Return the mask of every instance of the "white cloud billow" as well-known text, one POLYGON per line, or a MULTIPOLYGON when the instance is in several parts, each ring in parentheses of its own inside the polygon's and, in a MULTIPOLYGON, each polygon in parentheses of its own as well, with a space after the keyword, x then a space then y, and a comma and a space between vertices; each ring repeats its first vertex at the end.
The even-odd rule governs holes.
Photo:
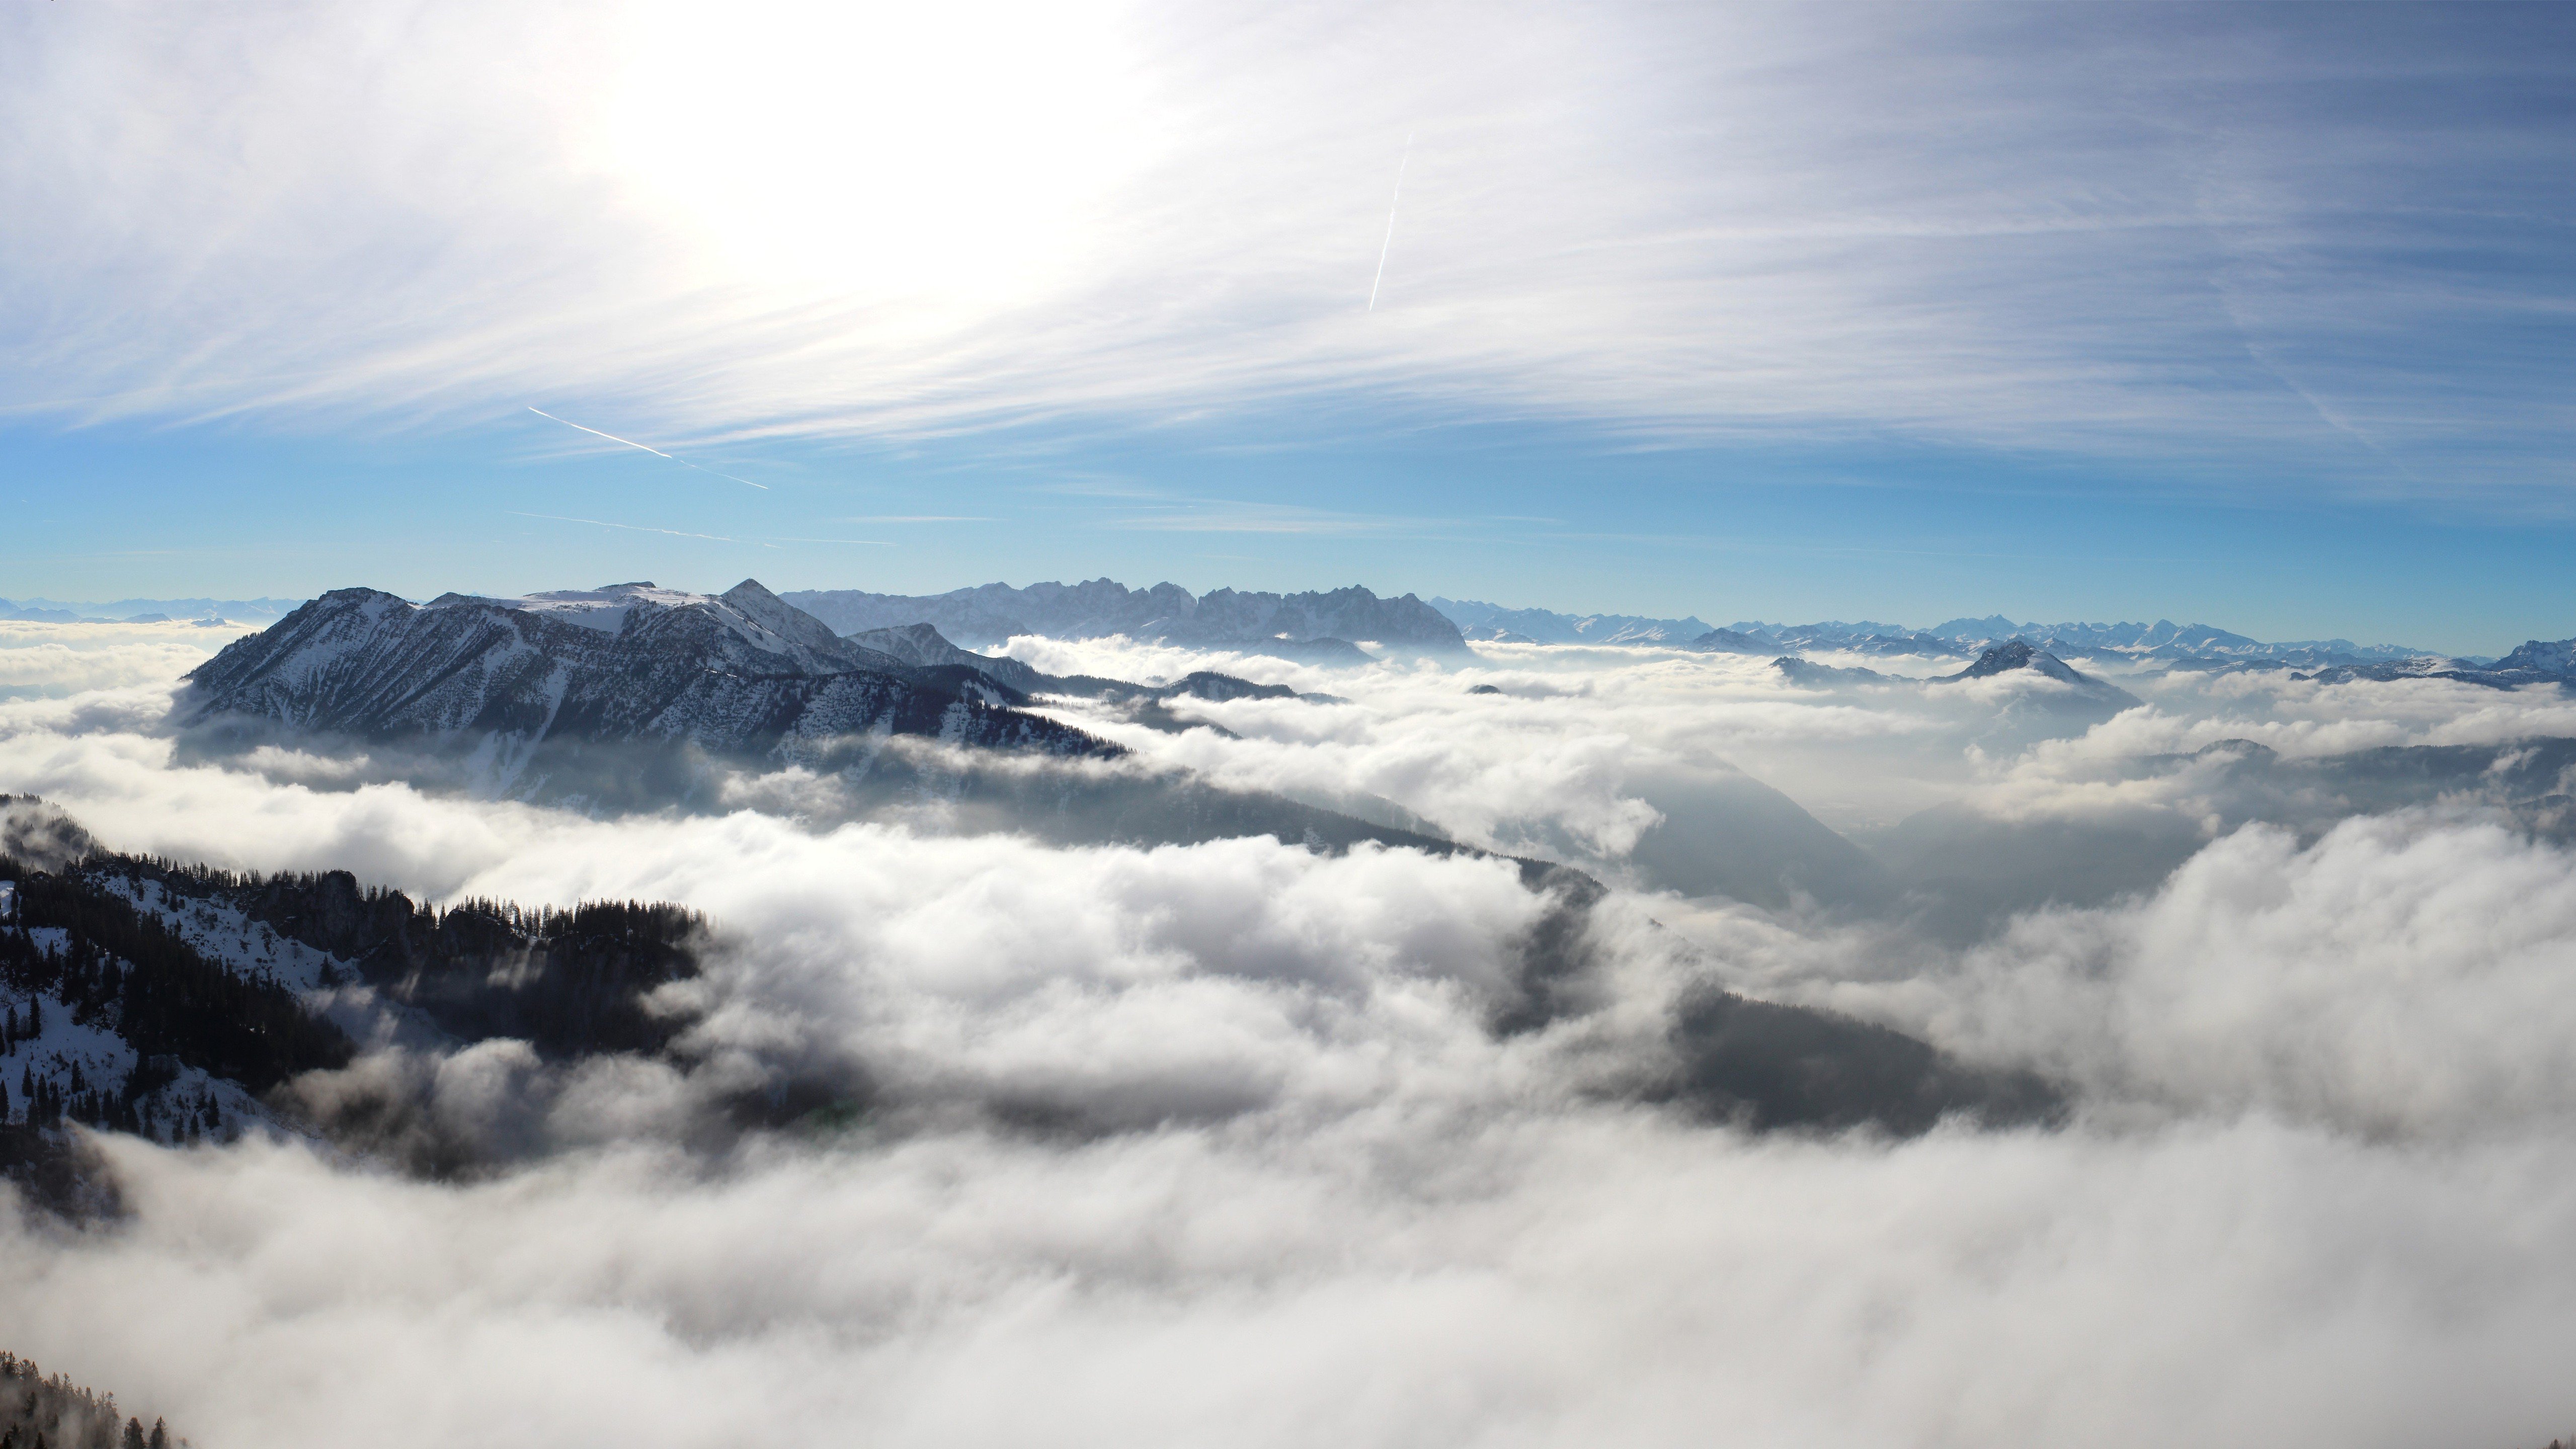
MULTIPOLYGON (((973 1445, 1072 1437, 1152 1444, 1679 1443, 1918 1443, 2536 1443, 2566 1428, 2562 1320, 2576 1282, 2576 1096, 2569 1092, 2576 858, 2480 813, 2416 808, 2321 829, 2226 828, 2156 889, 2089 907, 2032 910, 1964 946, 1872 920, 1622 890, 1593 925, 1603 1010, 1507 1035, 1489 1017, 1545 904, 1500 862, 1371 849, 1335 857, 1268 840, 1086 848, 752 812, 603 819, 304 771, 178 765, 152 727, 158 638, 141 629, 89 660, 88 693, 0 703, 0 789, 53 797, 117 847, 271 869, 341 867, 433 897, 671 898, 709 912, 722 936, 681 1062, 549 1067, 509 1042, 356 1069, 420 1085, 438 1130, 483 1144, 501 1166, 445 1184, 293 1144, 174 1150, 107 1142, 135 1215, 93 1233, 0 1223, 0 1315, 19 1350, 209 1444, 713 1444, 762 1439, 973 1445), (1981 1062, 2038 1065, 2078 1090, 2067 1125, 1917 1138, 1756 1136, 1639 1104, 1617 1086, 1664 1050, 1672 1002, 1710 980, 1900 1024, 1981 1062), (789 1066, 839 1069, 870 1108, 845 1129, 712 1135, 713 1100, 789 1066)), ((2204 810, 2223 787, 2189 770, 2132 780, 2115 767, 2219 732, 2420 742, 2486 710, 2554 721, 2546 698, 2176 682, 2083 737, 2006 752, 1970 706, 1900 688, 1838 696, 1780 686, 1754 661, 1497 653, 1478 671, 1341 674, 1349 705, 1206 705, 1239 738, 1131 730, 1140 746, 1239 782, 1383 794, 1469 834, 1552 822, 1620 862, 1604 813, 1647 802, 1663 772, 1740 766, 1793 785, 1843 761, 1854 822, 1908 809, 1927 792, 2019 821, 2204 810), (1538 745, 1598 740, 1583 763, 1538 745)), ((25 676, 80 684, 38 640, 25 676)), ((1148 662, 1114 642, 1079 656, 1098 667, 1148 662)))

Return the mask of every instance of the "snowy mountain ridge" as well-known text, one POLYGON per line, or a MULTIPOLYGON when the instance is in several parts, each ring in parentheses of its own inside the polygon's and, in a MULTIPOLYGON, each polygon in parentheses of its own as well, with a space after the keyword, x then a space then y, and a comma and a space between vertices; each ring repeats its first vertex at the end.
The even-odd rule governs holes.
POLYGON ((2267 642, 2205 624, 2180 625, 2170 621, 2105 623, 2016 621, 2004 615, 1951 619, 1922 630, 1882 621, 1824 621, 1802 624, 1743 619, 1715 629, 1695 617, 1670 619, 1604 614, 1581 615, 1436 597, 1429 601, 1472 639, 1550 644, 1646 645, 1695 648, 1705 652, 1776 654, 1795 649, 1970 658, 1991 647, 2020 637, 2053 654, 2147 661, 2263 661, 2304 667, 2395 662, 2422 652, 2397 645, 2360 645, 2344 639, 2267 642))
POLYGON ((837 637, 828 626, 748 580, 721 595, 700 595, 639 582, 502 599, 451 593, 419 605, 381 591, 356 587, 326 593, 260 634, 236 641, 192 673, 173 706, 172 723, 184 731, 277 728, 418 745, 471 760, 489 788, 508 790, 538 778, 584 746, 690 746, 716 756, 793 761, 851 742, 910 734, 962 745, 1105 757, 1120 751, 1076 729, 1021 709, 1027 697, 979 663, 920 664, 837 637))
POLYGON ((392 891, 364 889, 346 873, 260 877, 104 852, 57 810, 35 799, 0 797, 0 842, 38 838, 58 845, 41 864, 0 848, 0 1169, 29 1187, 62 1189, 77 1152, 70 1123, 173 1143, 260 1133, 310 1137, 326 1127, 330 1097, 298 1097, 290 1084, 347 1066, 357 1052, 397 1048, 441 1054, 494 1038, 520 1040, 545 1059, 664 1050, 689 1018, 647 1000, 658 987, 694 976, 705 920, 676 906, 611 901, 535 911, 484 900, 431 909, 392 891))
POLYGON ((2387 682, 2415 679, 2442 679, 2501 689, 2553 684, 2564 690, 2576 690, 2576 638, 2556 641, 2529 640, 2493 663, 2475 659, 2457 659, 2428 655, 2387 663, 2365 664, 2341 663, 2296 675, 2292 678, 2330 683, 2348 683, 2360 680, 2387 682))
POLYGON ((1474 641, 1556 644, 1631 645, 1683 645, 1708 633, 1712 627, 1696 617, 1670 619, 1614 614, 1569 615, 1539 608, 1509 608, 1484 602, 1434 597, 1427 602, 1457 625, 1465 637, 1474 641))
POLYGON ((1220 588, 1200 597, 1171 582, 1134 590, 1105 577, 1071 585, 1051 581, 1018 588, 999 582, 931 596, 901 596, 854 590, 799 591, 784 596, 787 602, 819 618, 843 635, 927 623, 959 645, 994 645, 1023 634, 1071 640, 1117 636, 1194 645, 1287 650, 1356 664, 1367 660, 1350 646, 1357 640, 1429 652, 1463 652, 1460 632, 1440 611, 1410 594, 1384 599, 1362 586, 1287 595, 1220 588))
POLYGON ((304 600, 258 599, 222 599, 194 597, 169 599, 132 598, 102 603, 65 602, 42 598, 0 599, 0 621, 67 623, 158 622, 177 620, 219 623, 230 618, 264 624, 284 616, 304 600))

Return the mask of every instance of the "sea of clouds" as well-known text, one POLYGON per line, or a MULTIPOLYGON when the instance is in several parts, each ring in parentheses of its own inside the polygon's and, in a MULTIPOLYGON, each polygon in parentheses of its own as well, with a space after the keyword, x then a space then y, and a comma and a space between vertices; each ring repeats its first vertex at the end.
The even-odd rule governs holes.
POLYGON ((550 1064, 505 1041, 443 1055, 382 1052, 302 1089, 311 1108, 370 1092, 409 1104, 382 1142, 257 1141, 177 1150, 102 1139, 130 1213, 91 1225, 0 1214, 0 1323, 12 1348, 184 1427, 199 1444, 1477 1444, 2540 1444, 2576 1420, 2563 1369, 2576 1331, 2576 854, 2472 795, 2343 818, 2249 802, 2200 748, 2250 738, 2292 757, 2576 734, 2566 697, 2445 683, 2324 685, 2253 675, 2126 679, 2143 707, 2089 728, 2000 718, 1994 686, 1791 688, 1757 659, 1488 646, 1473 665, 1338 671, 1120 643, 1014 645, 1040 666, 1144 679, 1212 665, 1347 701, 1176 702, 1178 734, 1087 705, 1064 712, 1169 767, 1311 800, 1378 800, 1467 843, 1570 859, 1612 887, 1586 927, 1581 1008, 1525 1031, 1494 1026, 1552 901, 1495 858, 1364 847, 1337 856, 1263 838, 1183 846, 1050 846, 1024 836, 752 808, 616 818, 427 791, 286 751, 221 767, 179 763, 157 725, 176 673, 223 641, 180 626, 16 626, 0 639, 0 791, 44 795, 116 848, 267 870, 339 868, 434 899, 670 898, 708 913, 718 939, 674 1059, 550 1064), (1935 807, 2053 840, 2152 842, 2148 879, 1933 931, 1907 912, 1788 897, 1763 907, 1663 887, 1629 855, 1738 774, 1778 789, 1865 844, 1935 807), (1974 1063, 2037 1069, 2070 1090, 2070 1115, 2050 1127, 1760 1135, 1646 1103, 1628 1086, 1660 1069, 1674 1003, 1712 984, 1912 1031, 1974 1063), (745 1129, 735 1105, 792 1081, 833 1090, 787 1129, 745 1129), (433 1137, 482 1165, 443 1177, 412 1170, 433 1137))

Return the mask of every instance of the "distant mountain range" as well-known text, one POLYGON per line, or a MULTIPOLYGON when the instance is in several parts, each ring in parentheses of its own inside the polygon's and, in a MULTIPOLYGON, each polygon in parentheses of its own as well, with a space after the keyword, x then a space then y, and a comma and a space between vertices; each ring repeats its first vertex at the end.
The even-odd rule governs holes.
MULTIPOLYGON (((1469 642, 1660 647, 1771 656, 1813 651, 1967 659, 2017 638, 2056 658, 2153 665, 2176 670, 2293 669, 2333 680, 2437 677, 2500 685, 2568 677, 2564 668, 2525 657, 2441 656, 2408 646, 2334 638, 2268 642, 2206 624, 2016 621, 2005 615, 1954 618, 1921 630, 1883 621, 1823 621, 1801 624, 1744 619, 1716 627, 1697 617, 1578 614, 1446 598, 1382 597, 1363 587, 1286 594, 1218 589, 1202 596, 1169 582, 1139 590, 1103 577, 1080 583, 990 584, 919 597, 852 590, 802 590, 776 596, 844 637, 927 624, 947 647, 989 648, 1024 634, 1070 640, 1112 637, 1257 653, 1328 666, 1364 665, 1374 658, 1361 644, 1407 653, 1460 654, 1469 642)), ((99 603, 0 599, 0 621, 82 622, 186 620, 264 624, 286 617, 300 601, 262 599, 138 598, 99 603)), ((987 658, 984 672, 1006 682, 1012 665, 987 658)))
POLYGON ((1468 639, 1489 642, 1618 645, 1685 645, 1711 631, 1711 626, 1695 617, 1668 619, 1613 614, 1569 615, 1541 609, 1510 609, 1488 603, 1434 598, 1429 605, 1447 617, 1468 639))
POLYGON ((2438 656, 2419 656, 2388 664, 2339 664, 2304 674, 2296 674, 2292 677, 2338 683, 2361 679, 2388 681, 2415 678, 2439 678, 2509 689, 2528 684, 2576 682, 2576 639, 2556 641, 2528 641, 2497 661, 2450 659, 2438 656))
POLYGON ((930 596, 899 596, 851 590, 797 591, 781 597, 845 634, 926 622, 953 642, 969 646, 997 645, 1022 634, 1074 640, 1114 636, 1280 654, 1323 663, 1366 663, 1359 641, 1415 652, 1464 652, 1465 642, 1456 626, 1436 608, 1411 595, 1384 599, 1361 587, 1287 595, 1220 589, 1201 597, 1169 582, 1136 591, 1103 577, 1079 584, 1039 583, 1022 588, 996 583, 930 596))
POLYGON ((223 620, 263 624, 283 617, 304 601, 267 598, 225 600, 205 598, 145 599, 135 598, 102 603, 68 603, 46 599, 0 600, 0 621, 59 622, 143 622, 223 620))
POLYGON ((2007 708, 2056 715, 2106 719, 2143 701, 2108 681, 2073 669, 2057 656, 2019 639, 1983 650, 1975 662, 1958 672, 1921 681, 1864 668, 1824 666, 1791 654, 1774 659, 1771 667, 1790 683, 1809 688, 1837 689, 1861 685, 1929 687, 2002 677, 2016 683, 2050 681, 2055 687, 2040 684, 2007 708))
POLYGON ((2421 650, 2396 645, 2363 645, 2340 639, 2267 643, 2208 625, 2016 622, 2003 615, 1953 619, 1924 630, 1878 621, 1825 621, 1800 625, 1747 619, 1715 628, 1694 617, 1667 619, 1620 615, 1572 615, 1540 609, 1509 609, 1489 603, 1436 598, 1430 601, 1472 640, 1551 644, 1661 645, 1715 652, 1778 654, 1817 650, 1872 654, 1972 658, 1997 645, 2019 638, 2054 656, 2166 661, 2169 665, 2226 667, 2238 663, 2307 668, 2393 663, 2423 655, 2421 650))

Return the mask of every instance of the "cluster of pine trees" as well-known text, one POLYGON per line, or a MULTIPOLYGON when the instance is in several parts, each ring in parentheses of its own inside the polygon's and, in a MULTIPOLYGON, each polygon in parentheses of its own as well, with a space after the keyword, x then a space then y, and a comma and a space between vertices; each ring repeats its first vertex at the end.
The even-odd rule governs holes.
MULTIPOLYGON (((466 1040, 521 1037, 549 1056, 662 1049, 682 1024, 645 1009, 642 998, 660 985, 695 976, 705 918, 673 903, 586 901, 568 910, 475 898, 441 910, 382 887, 362 887, 348 871, 259 875, 170 860, 93 851, 84 862, 55 876, 31 872, 0 856, 0 879, 18 881, 20 926, 71 928, 75 947, 54 965, 19 964, 31 980, 49 975, 85 1003, 119 1002, 119 1032, 140 1049, 167 1052, 257 1090, 310 1064, 337 1065, 287 1018, 303 1017, 291 994, 205 962, 206 973, 145 972, 153 984, 138 993, 101 953, 141 966, 202 959, 174 932, 127 902, 148 881, 171 897, 218 902, 286 937, 354 965, 368 984, 429 1014, 441 1028, 466 1040), (220 1069, 164 1043, 145 1048, 134 1028, 166 1038, 210 1017, 245 1022, 251 1029, 230 1042, 243 1070, 220 1069)), ((7 935, 0 928, 0 979, 14 983, 7 935)))
POLYGON ((23 1066, 14 1094, 5 1080, 0 1080, 0 1123, 16 1122, 33 1129, 55 1127, 69 1121, 108 1131, 122 1131, 181 1143, 226 1135, 226 1121, 220 1101, 210 1090, 154 1101, 153 1095, 177 1079, 177 1065, 171 1057, 144 1058, 116 1089, 86 1082, 79 1062, 69 1062, 67 1071, 38 1078, 32 1061, 23 1066))
POLYGON ((405 934, 404 973, 386 984, 391 994, 428 1012, 444 1029, 472 1040, 506 1036, 528 1039, 542 1055, 561 1057, 617 1051, 652 1053, 665 1047, 683 1022, 647 1010, 643 999, 658 986, 698 974, 693 942, 704 930, 703 918, 669 903, 586 902, 566 911, 549 907, 531 911, 509 903, 474 899, 441 912, 415 907, 416 929, 405 934))
POLYGON ((349 872, 285 873, 266 877, 147 857, 94 855, 82 871, 90 879, 122 875, 131 889, 148 880, 175 895, 218 900, 281 934, 353 965, 368 984, 427 1013, 444 1030, 466 1040, 521 1037, 551 1058, 620 1051, 654 1052, 664 1048, 683 1023, 645 1009, 643 998, 657 987, 698 974, 696 947, 707 930, 703 916, 671 903, 586 901, 569 910, 474 898, 443 909, 415 902, 398 890, 362 887, 349 872))
POLYGON ((0 1057, 12 1054, 19 1043, 42 1037, 44 1031, 42 997, 30 1000, 23 1014, 13 1003, 0 1011, 0 1057))
POLYGON ((76 872, 59 876, 25 870, 0 857, 0 879, 14 879, 16 920, 0 932, 0 981, 19 991, 60 999, 78 1024, 96 1024, 114 1032, 144 1057, 168 1056, 259 1092, 304 1070, 346 1065, 355 1050, 339 1029, 306 1013, 293 991, 274 983, 242 976, 205 957, 164 924, 76 872), (65 945, 38 947, 29 931, 55 927, 67 932, 65 945))
POLYGON ((126 1417, 120 1427, 120 1412, 112 1395, 98 1394, 69 1382, 63 1375, 44 1376, 34 1363, 0 1351, 0 1449, 170 1449, 174 1445, 186 1449, 188 1441, 173 1436, 158 1418, 148 1430, 135 1418, 126 1417))
POLYGON ((89 1081, 67 1056, 23 1064, 14 1083, 0 1078, 0 1172, 65 1210, 92 1211, 111 1194, 62 1126, 73 1123, 182 1141, 224 1134, 228 1123, 211 1093, 184 1098, 165 1090, 189 1067, 259 1094, 305 1071, 346 1066, 356 1049, 340 1029, 306 1010, 295 989, 202 952, 141 900, 185 911, 191 902, 236 911, 261 928, 351 964, 381 995, 414 1007, 465 1042, 512 1036, 557 1059, 607 1052, 661 1052, 686 1022, 646 1004, 655 987, 696 976, 705 919, 670 903, 588 902, 566 910, 479 899, 438 910, 392 890, 362 888, 348 872, 259 876, 91 848, 49 872, 0 852, 0 882, 11 886, 0 926, 0 984, 25 1003, 0 1012, 0 1054, 41 1038, 53 1012, 115 1035, 136 1052, 139 1066, 120 1083, 89 1081))

